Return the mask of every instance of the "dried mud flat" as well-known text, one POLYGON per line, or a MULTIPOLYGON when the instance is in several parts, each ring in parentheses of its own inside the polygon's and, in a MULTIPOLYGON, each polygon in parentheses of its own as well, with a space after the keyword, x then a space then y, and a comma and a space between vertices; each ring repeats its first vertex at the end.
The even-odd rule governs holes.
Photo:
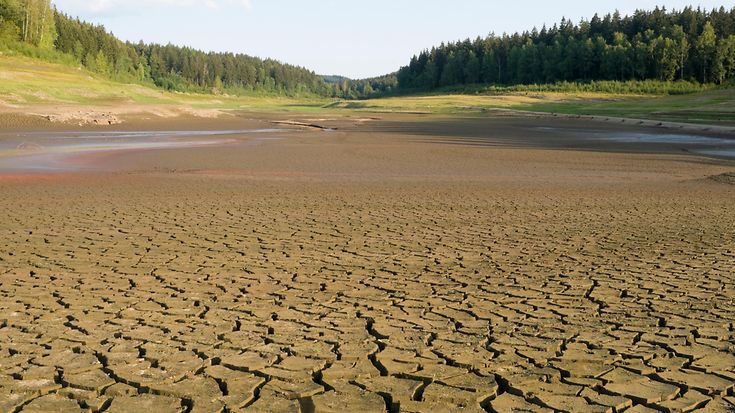
POLYGON ((678 155, 623 154, 431 144, 407 134, 350 130, 338 124, 335 132, 302 131, 285 139, 238 147, 158 150, 106 158, 103 172, 85 174, 4 176, 0 182, 0 411, 211 412, 399 412, 566 411, 572 412, 732 411, 735 406, 735 251, 734 186, 706 179, 735 170, 733 163, 678 155))

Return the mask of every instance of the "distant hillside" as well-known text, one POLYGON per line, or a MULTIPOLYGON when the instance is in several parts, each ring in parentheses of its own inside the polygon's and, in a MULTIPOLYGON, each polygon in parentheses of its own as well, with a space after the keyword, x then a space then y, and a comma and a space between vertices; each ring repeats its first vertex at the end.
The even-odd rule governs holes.
POLYGON ((690 8, 671 12, 657 8, 652 11, 639 11, 624 17, 617 13, 585 20, 577 24, 565 19, 550 28, 444 44, 422 52, 397 72, 374 78, 354 80, 338 75, 320 76, 305 68, 241 54, 204 52, 187 47, 168 45, 123 42, 100 26, 74 19, 53 8, 48 0, 0 0, 0 49, 35 58, 84 68, 109 80, 157 87, 169 91, 245 96, 329 97, 357 99, 426 91, 466 93, 488 93, 496 87, 524 85, 560 85, 565 89, 589 90, 589 85, 603 85, 606 91, 625 92, 630 82, 643 89, 676 92, 705 89, 735 78, 735 8, 706 11, 690 8), (622 86, 609 84, 605 81, 623 82, 622 86))
POLYGON ((190 48, 165 45, 123 42, 106 31, 104 27, 91 24, 72 18, 53 8, 48 0, 0 0, 0 45, 34 57, 48 58, 56 52, 96 73, 115 80, 130 82, 152 83, 166 90, 194 92, 247 94, 254 93, 332 96, 336 90, 325 83, 321 77, 304 68, 283 63, 270 59, 262 59, 241 54, 225 53, 207 53, 190 48))
POLYGON ((343 76, 337 75, 323 75, 321 76, 324 81, 329 84, 335 84, 340 83, 345 81, 349 82, 352 80, 348 78, 343 76))
POLYGON ((294 97, 258 94, 242 95, 221 95, 171 92, 152 86, 110 80, 83 67, 71 65, 65 60, 57 63, 30 57, 21 56, 13 51, 3 50, 0 43, 0 127, 0 131, 4 131, 3 127, 23 124, 32 125, 45 124, 49 121, 77 125, 105 125, 128 121, 132 119, 158 119, 181 116, 192 118, 212 118, 224 115, 232 110, 269 111, 291 111, 312 110, 334 103, 333 99, 322 97, 294 97))
POLYGON ((474 84, 540 84, 562 82, 588 82, 598 80, 657 80, 662 81, 685 80, 706 83, 722 83, 735 76, 735 8, 728 10, 722 8, 710 12, 690 8, 671 12, 657 8, 652 11, 636 11, 633 15, 624 17, 617 13, 585 20, 577 24, 565 19, 553 27, 502 36, 491 36, 442 45, 422 52, 398 71, 398 84, 401 90, 429 90, 443 87, 474 84))

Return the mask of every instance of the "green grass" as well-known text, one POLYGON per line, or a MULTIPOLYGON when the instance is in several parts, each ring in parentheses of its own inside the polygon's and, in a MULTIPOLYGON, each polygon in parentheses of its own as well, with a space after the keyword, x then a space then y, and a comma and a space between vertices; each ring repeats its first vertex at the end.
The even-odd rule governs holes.
POLYGON ((586 115, 646 119, 666 121, 728 125, 735 125, 735 87, 723 87, 721 88, 709 88, 699 92, 686 94, 662 95, 590 92, 581 91, 571 92, 542 91, 536 92, 507 91, 491 94, 429 94, 391 97, 353 101, 343 101, 332 103, 331 107, 366 112, 405 112, 476 115, 481 116, 487 112, 500 109, 578 115, 586 115))
POLYGON ((633 80, 632 80, 627 81, 615 81, 561 82, 542 84, 494 85, 477 84, 443 87, 422 94, 427 95, 454 95, 458 94, 475 95, 500 95, 522 93, 543 93, 550 92, 575 94, 580 93, 595 93, 625 95, 653 95, 657 96, 689 94, 713 89, 717 86, 710 84, 703 84, 686 81, 633 80))
POLYGON ((66 64, 46 62, 26 57, 2 55, 0 62, 0 98, 7 104, 15 105, 36 104, 75 104, 86 105, 126 103, 173 103, 174 99, 161 92, 139 85, 130 85, 104 80, 81 68, 76 68, 66 64))
POLYGON ((131 105, 138 105, 141 111, 151 111, 168 107, 187 107, 197 109, 244 110, 259 111, 319 113, 329 112, 346 113, 394 113, 407 112, 488 116, 487 112, 498 109, 570 114, 622 117, 684 122, 735 125, 735 88, 713 88, 688 84, 674 85, 643 82, 647 87, 668 89, 668 94, 630 94, 635 88, 631 83, 623 88, 627 93, 600 92, 615 85, 600 83, 589 90, 573 90, 579 85, 565 84, 552 85, 530 86, 491 89, 485 88, 483 93, 448 94, 435 92, 428 94, 388 97, 363 100, 339 100, 324 98, 297 98, 262 95, 238 96, 169 92, 150 86, 116 82, 101 77, 63 60, 52 62, 47 59, 26 57, 14 52, 0 51, 0 104, 22 109, 43 106, 91 106, 100 109, 131 105), (683 90, 689 87, 706 89, 692 94, 669 94, 673 90, 683 90))
POLYGON ((389 112, 452 113, 481 113, 495 109, 513 109, 533 105, 547 105, 571 102, 578 102, 585 103, 627 98, 629 95, 621 95, 580 92, 571 93, 553 92, 512 92, 514 93, 473 95, 463 94, 432 94, 399 96, 374 99, 335 102, 330 106, 336 109, 348 109, 356 111, 389 112))
POLYGON ((41 105, 69 105, 107 107, 123 105, 157 106, 185 106, 200 109, 298 110, 316 110, 330 103, 330 99, 314 98, 295 98, 257 95, 249 96, 237 96, 185 93, 167 92, 152 86, 122 83, 109 80, 86 70, 80 66, 73 66, 65 62, 52 62, 5 52, 0 52, 0 103, 18 107, 41 105))
POLYGON ((686 95, 651 97, 630 97, 605 101, 594 101, 590 102, 568 101, 522 104, 514 106, 513 109, 570 114, 621 117, 692 123, 735 125, 735 88, 723 88, 686 95))

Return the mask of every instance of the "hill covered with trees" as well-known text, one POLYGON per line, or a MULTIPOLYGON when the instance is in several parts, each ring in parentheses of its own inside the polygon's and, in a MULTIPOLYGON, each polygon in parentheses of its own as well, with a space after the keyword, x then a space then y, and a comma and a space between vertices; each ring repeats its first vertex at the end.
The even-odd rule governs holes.
POLYGON ((491 35, 486 37, 446 44, 422 52, 399 70, 397 77, 400 90, 429 90, 442 87, 476 84, 497 84, 506 85, 569 82, 652 80, 668 81, 683 80, 706 83, 722 83, 735 76, 735 8, 706 11, 690 8, 669 12, 665 9, 657 8, 652 11, 636 11, 633 15, 623 17, 618 12, 601 17, 596 15, 590 20, 584 20, 577 24, 565 19, 553 27, 501 36, 491 35))
POLYGON ((687 81, 663 87, 669 91, 696 91, 702 84, 721 84, 735 77, 735 8, 708 11, 690 8, 671 12, 658 8, 652 11, 637 11, 629 17, 616 13, 575 23, 565 19, 552 27, 444 44, 422 52, 396 73, 368 79, 354 80, 339 76, 319 76, 305 68, 241 54, 205 52, 181 46, 123 42, 103 28, 68 16, 52 7, 49 0, 0 0, 0 46, 34 57, 50 57, 84 67, 109 79, 155 85, 166 90, 203 93, 304 95, 353 99, 444 88, 462 88, 468 85, 489 85, 498 90, 510 87, 572 83, 575 88, 600 85, 619 92, 621 82, 636 81, 636 89, 648 90, 651 82, 687 81))
POLYGON ((56 52, 63 54, 92 71, 116 80, 154 83, 161 88, 178 91, 242 93, 260 92, 293 95, 311 94, 325 96, 342 92, 336 86, 328 84, 313 72, 301 67, 285 64, 269 59, 262 59, 242 54, 224 53, 208 53, 185 47, 166 45, 123 42, 100 26, 87 23, 70 17, 52 7, 49 0, 0 0, 0 41, 22 50, 36 54, 56 52))

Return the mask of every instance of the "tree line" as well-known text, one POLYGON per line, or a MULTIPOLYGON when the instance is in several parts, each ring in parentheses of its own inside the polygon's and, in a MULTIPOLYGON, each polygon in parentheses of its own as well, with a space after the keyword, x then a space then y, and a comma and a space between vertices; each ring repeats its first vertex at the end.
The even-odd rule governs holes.
POLYGON ((722 83, 735 76, 735 8, 706 11, 689 7, 682 10, 669 12, 664 8, 657 8, 652 11, 637 10, 633 15, 623 17, 618 12, 601 17, 596 15, 590 20, 583 20, 577 25, 566 19, 550 28, 499 36, 492 34, 486 37, 445 44, 422 52, 397 72, 398 87, 402 90, 428 90, 441 87, 476 84, 497 84, 501 85, 570 82, 650 80, 672 81, 685 80, 706 83, 722 83))
POLYGON ((242 54, 204 52, 190 48, 170 45, 123 42, 110 33, 102 26, 90 24, 68 16, 52 7, 49 0, 0 0, 0 39, 11 42, 20 42, 47 50, 54 50, 73 57, 75 61, 92 71, 113 79, 124 81, 148 82, 165 89, 179 91, 235 93, 261 92, 294 95, 312 95, 329 96, 344 92, 334 85, 330 85, 312 71, 270 59, 262 59, 242 54))
POLYGON ((399 93, 398 83, 398 79, 395 73, 390 74, 371 78, 355 80, 350 79, 340 76, 323 76, 324 80, 331 85, 332 91, 332 96, 348 99, 354 99, 399 93))
POLYGON ((59 53, 94 72, 116 80, 149 83, 168 90, 213 93, 259 93, 359 98, 467 85, 525 85, 567 82, 682 80, 698 83, 721 83, 735 77, 735 8, 708 11, 690 8, 669 12, 664 7, 648 11, 639 10, 630 16, 621 16, 618 12, 575 23, 565 19, 549 28, 499 36, 492 34, 486 37, 445 44, 422 52, 396 73, 369 79, 353 80, 336 76, 319 76, 305 68, 241 54, 205 52, 181 46, 123 42, 100 26, 81 21, 56 10, 48 0, 0 0, 0 41, 25 45, 38 50, 59 53))

